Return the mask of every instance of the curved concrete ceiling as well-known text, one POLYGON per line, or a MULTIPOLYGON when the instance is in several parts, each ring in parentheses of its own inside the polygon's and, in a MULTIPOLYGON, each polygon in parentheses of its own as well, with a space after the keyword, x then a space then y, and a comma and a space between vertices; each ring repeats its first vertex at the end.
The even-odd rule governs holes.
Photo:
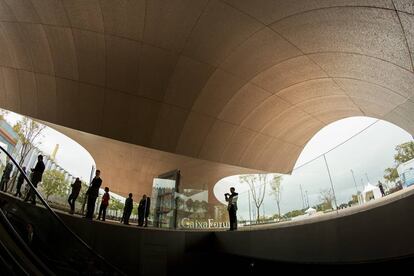
POLYGON ((101 170, 101 176, 103 180, 103 187, 108 186, 110 190, 126 197, 131 192, 135 195, 134 199, 139 199, 142 194, 152 194, 152 189, 153 179, 161 174, 178 169, 180 170, 180 176, 179 191, 181 192, 185 189, 193 189, 208 190, 208 202, 211 204, 216 204, 220 202, 215 197, 213 190, 216 183, 221 179, 229 175, 242 174, 260 173, 260 171, 234 166, 203 160, 188 157, 130 144, 102 137, 47 123, 46 124, 77 141, 93 156, 97 164, 97 168, 101 170))
POLYGON ((414 104, 413 99, 414 3, 407 0, 330 0, 259 0, 255 1, 245 0, 147 0, 0 0, 0 106, 41 120, 134 144, 206 160, 254 169, 281 172, 289 172, 305 143, 322 127, 341 118, 357 115, 366 115, 388 120, 413 133, 414 104))

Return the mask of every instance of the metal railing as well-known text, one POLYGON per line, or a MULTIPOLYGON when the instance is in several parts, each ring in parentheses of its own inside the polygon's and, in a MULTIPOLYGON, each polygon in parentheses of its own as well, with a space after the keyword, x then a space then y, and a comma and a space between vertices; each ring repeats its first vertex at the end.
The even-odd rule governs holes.
POLYGON ((35 186, 34 186, 29 178, 17 162, 10 153, 8 153, 0 144, 0 150, 5 153, 10 160, 11 160, 18 170, 20 174, 22 174, 26 182, 33 191, 35 195, 40 201, 49 213, 54 218, 57 223, 63 227, 68 234, 72 237, 83 247, 99 260, 107 266, 117 275, 126 275, 123 272, 106 260, 99 254, 95 251, 81 238, 67 226, 64 222, 53 210, 46 201, 37 190, 35 186))

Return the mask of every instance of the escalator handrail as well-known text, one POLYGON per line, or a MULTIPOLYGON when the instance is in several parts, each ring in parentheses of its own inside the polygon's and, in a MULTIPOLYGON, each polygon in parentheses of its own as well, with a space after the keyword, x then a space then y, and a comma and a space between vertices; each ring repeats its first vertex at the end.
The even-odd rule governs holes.
MULTIPOLYGON (((6 245, 0 239, 0 250, 2 249, 7 255, 7 256, 20 271, 19 271, 20 273, 28 276, 30 275, 20 264, 13 255, 8 249, 6 245)), ((8 263, 0 254, 0 265, 5 264, 10 265, 9 261, 8 263)), ((13 273, 12 269, 7 272, 13 273)), ((2 268, 3 270, 3 267, 2 268)))
POLYGON ((56 275, 38 258, 24 241, 22 238, 17 232, 12 224, 4 213, 0 208, 0 218, 2 222, 6 224, 8 232, 12 235, 14 240, 19 243, 19 247, 26 252, 26 256, 29 255, 30 259, 36 263, 37 267, 41 269, 43 274, 44 273, 47 275, 56 275))
POLYGON ((40 200, 46 208, 59 223, 77 240, 93 254, 103 262, 105 263, 115 271, 121 275, 126 275, 123 272, 106 260, 105 259, 105 258, 95 251, 84 241, 66 225, 63 221, 53 210, 43 198, 34 186, 20 166, 17 162, 11 155, 12 154, 8 153, 0 144, 0 150, 4 152, 14 164, 18 169, 20 173, 22 173, 26 182, 35 193, 36 195, 40 200))

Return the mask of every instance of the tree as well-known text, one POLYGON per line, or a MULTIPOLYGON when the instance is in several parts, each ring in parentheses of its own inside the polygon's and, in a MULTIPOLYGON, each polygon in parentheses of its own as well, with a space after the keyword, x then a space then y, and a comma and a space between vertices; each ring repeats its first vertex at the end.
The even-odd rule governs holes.
POLYGON ((399 178, 399 176, 398 172, 396 168, 388 168, 383 172, 385 172, 384 177, 384 178, 387 183, 394 182, 399 178))
POLYGON ((322 189, 324 190, 320 190, 320 198, 322 201, 322 210, 332 209, 332 203, 334 199, 334 195, 332 190, 330 189, 322 189))
POLYGON ((9 111, 2 109, 0 109, 0 121, 3 120, 5 120, 5 117, 8 115, 9 111))
POLYGON ((240 182, 245 183, 249 185, 253 200, 255 204, 257 210, 256 219, 258 223, 260 220, 260 207, 262 204, 264 199, 267 183, 268 182, 267 178, 267 174, 251 174, 249 175, 245 175, 239 176, 240 182), (258 185, 255 184, 258 183, 258 185))
POLYGON ((44 173, 44 174, 42 178, 42 190, 46 197, 47 201, 51 195, 55 195, 62 196, 66 195, 66 192, 68 188, 69 184, 66 180, 65 182, 65 177, 63 173, 57 170, 49 170, 44 173))
POLYGON ((410 141, 396 146, 395 149, 397 152, 394 156, 395 163, 395 167, 385 169, 384 174, 384 178, 387 183, 394 182, 400 177, 396 168, 401 164, 406 162, 414 158, 414 142, 410 141))
POLYGON ((414 158, 414 142, 410 141, 396 146, 395 150, 398 152, 394 155, 394 156, 397 166, 400 164, 404 163, 414 158))
POLYGON ((132 215, 134 216, 138 216, 138 204, 137 203, 133 203, 132 215))
POLYGON ((285 213, 283 217, 288 218, 290 218, 305 214, 305 210, 301 209, 303 210, 293 210, 289 212, 287 212, 286 215, 285 213))
POLYGON ((177 197, 176 200, 176 206, 177 210, 181 210, 185 208, 182 207, 184 207, 185 201, 183 198, 179 197, 177 197))
POLYGON ((186 204, 188 211, 192 211, 190 210, 193 209, 193 205, 194 201, 190 198, 188 200, 187 198, 186 204))
POLYGON ((209 206, 207 201, 201 201, 201 208, 203 211, 204 212, 208 212, 208 208, 209 206))
POLYGON ((19 157, 19 165, 22 166, 27 156, 32 149, 38 145, 38 141, 35 140, 40 136, 42 132, 45 128, 45 126, 38 123, 26 117, 24 117, 13 126, 13 130, 18 134, 19 140, 21 144, 20 152, 18 153, 19 157))
POLYGON ((281 217, 280 206, 282 192, 282 188, 281 185, 283 177, 278 175, 273 175, 273 177, 270 183, 270 186, 272 190, 271 194, 273 195, 276 201, 277 206, 278 210, 278 216, 281 217))
POLYGON ((81 189, 79 193, 79 201, 83 203, 86 202, 86 193, 89 187, 86 183, 87 182, 81 181, 81 189))
POLYGON ((214 211, 215 217, 215 218, 217 221, 221 221, 223 222, 227 220, 228 213, 227 208, 225 205, 219 205, 214 207, 215 209, 215 213, 214 211))
POLYGON ((115 198, 112 197, 110 201, 109 202, 109 206, 108 206, 110 210, 114 210, 116 213, 116 217, 118 213, 118 211, 122 211, 124 208, 124 203, 123 203, 119 200, 115 198))
POLYGON ((199 200, 195 200, 193 203, 193 208, 194 212, 199 212, 201 209, 201 202, 199 200))

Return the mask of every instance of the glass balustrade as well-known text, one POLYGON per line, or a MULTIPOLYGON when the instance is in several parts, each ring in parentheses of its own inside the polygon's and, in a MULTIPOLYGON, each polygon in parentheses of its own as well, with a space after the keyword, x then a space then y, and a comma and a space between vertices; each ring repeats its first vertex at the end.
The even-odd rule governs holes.
MULTIPOLYGON (((0 193, 0 207, 7 219, 21 238, 40 260, 52 271, 57 275, 77 274, 82 275, 96 274, 105 275, 123 275, 123 273, 98 254, 73 232, 65 224, 57 214, 52 210, 39 192, 35 188, 36 202, 22 200, 29 189, 24 192, 22 198, 14 196, 15 190, 15 186, 10 184, 17 179, 8 178, 8 171, 3 170, 1 177, 2 181, 7 181, 8 188, 4 191, 0 193)), ((17 175, 23 174, 24 179, 28 188, 34 188, 30 180, 30 175, 24 173, 22 169, 11 155, 2 147, 0 147, 1 155, 6 156, 10 163, 17 172, 17 175)))

